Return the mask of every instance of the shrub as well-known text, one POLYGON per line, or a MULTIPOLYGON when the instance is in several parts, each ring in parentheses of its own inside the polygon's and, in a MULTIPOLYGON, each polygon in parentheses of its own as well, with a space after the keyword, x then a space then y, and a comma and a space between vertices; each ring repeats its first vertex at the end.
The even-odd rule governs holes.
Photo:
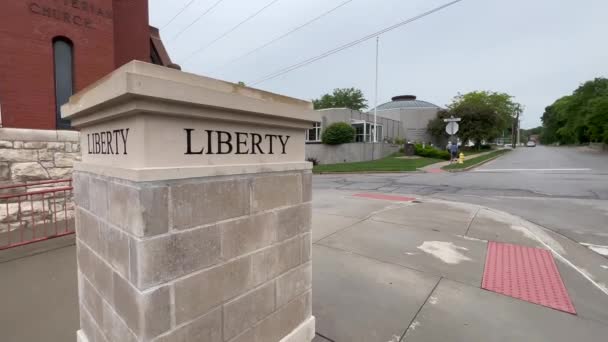
POLYGON ((329 125, 323 132, 322 137, 322 141, 324 144, 335 145, 353 142, 355 135, 355 130, 350 124, 343 122, 339 122, 329 125))
POLYGON ((319 165, 319 163, 318 159, 313 157, 309 157, 308 159, 307 157, 307 161, 312 163, 314 167, 315 166, 319 165))
POLYGON ((404 138, 396 138, 394 141, 395 144, 400 145, 404 145, 406 141, 404 138))
POLYGON ((431 146, 425 146, 424 148, 422 144, 416 144, 415 147, 415 154, 422 157, 432 158, 439 159, 450 160, 451 157, 449 152, 446 150, 440 150, 435 148, 431 146))

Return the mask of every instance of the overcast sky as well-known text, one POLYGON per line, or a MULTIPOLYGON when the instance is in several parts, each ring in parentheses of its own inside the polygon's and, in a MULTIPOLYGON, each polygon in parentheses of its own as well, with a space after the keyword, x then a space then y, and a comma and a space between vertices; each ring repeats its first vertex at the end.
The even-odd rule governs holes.
MULTIPOLYGON (((420 20, 384 34, 380 37, 379 104, 389 101, 393 95, 410 94, 441 106, 447 105, 455 95, 475 90, 489 90, 509 93, 525 106, 522 127, 529 128, 540 125, 540 118, 545 107, 561 96, 571 93, 581 83, 594 77, 608 77, 608 0, 465 0, 460 3, 420 20)), ((279 36, 340 4, 346 0, 279 0, 256 17, 209 47, 208 43, 274 0, 224 0, 200 20, 176 38, 172 38, 218 0, 197 0, 168 26, 163 27, 189 0, 150 0, 150 23, 161 28, 161 35, 172 59, 186 71, 234 82, 243 81, 248 85, 273 72, 355 40, 446 3, 449 0, 354 0, 318 21, 238 62, 223 66, 227 62, 279 36)), ((372 39, 254 87, 307 100, 319 97, 335 88, 354 87, 362 89, 372 108, 374 103, 375 40, 372 39)))

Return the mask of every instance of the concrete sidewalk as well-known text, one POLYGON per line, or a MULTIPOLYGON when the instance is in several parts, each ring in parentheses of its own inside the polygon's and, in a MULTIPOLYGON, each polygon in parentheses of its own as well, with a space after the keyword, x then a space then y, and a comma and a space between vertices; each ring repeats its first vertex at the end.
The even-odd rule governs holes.
MULTIPOLYGON (((447 166, 453 163, 452 161, 443 161, 445 162, 441 162, 425 166, 425 167, 418 169, 425 172, 435 173, 440 172, 446 172, 448 171, 443 171, 442 168, 443 167, 447 166)), ((465 154, 464 161, 468 160, 488 154, 494 152, 494 150, 490 151, 473 154, 465 154)))
MULTIPOLYGON (((480 206, 419 197, 414 201, 385 200, 357 197, 353 191, 315 189, 313 204, 313 313, 317 319, 317 336, 314 342, 486 341, 604 341, 608 333, 608 292, 603 284, 608 284, 608 260, 570 240, 513 216, 480 206), (488 240, 554 250, 558 268, 577 313, 573 315, 481 289, 488 240)), ((71 246, 32 256, 0 263, 0 324, 1 340, 6 342, 73 341, 78 324, 75 248, 71 246)))
POLYGON ((317 319, 317 341, 360 342, 412 341, 603 341, 608 335, 608 296, 603 292, 601 275, 594 278, 595 284, 585 278, 591 274, 576 265, 582 262, 599 265, 608 262, 575 243, 549 233, 530 223, 508 214, 473 205, 419 198, 414 202, 387 201, 354 197, 354 192, 331 190, 316 190, 313 211, 313 312, 317 319), (481 289, 488 240, 554 250, 565 258, 555 257, 558 269, 578 314, 574 315, 481 289))

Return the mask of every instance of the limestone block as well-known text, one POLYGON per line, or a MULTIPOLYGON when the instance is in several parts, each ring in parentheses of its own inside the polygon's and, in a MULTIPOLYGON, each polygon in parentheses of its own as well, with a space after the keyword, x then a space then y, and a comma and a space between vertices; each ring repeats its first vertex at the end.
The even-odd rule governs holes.
POLYGON ((277 307, 285 305, 294 298, 310 289, 312 285, 312 265, 310 262, 300 266, 297 268, 288 272, 280 277, 276 281, 276 303, 277 307))
MULTIPOLYGON (((102 181, 107 184, 108 200, 112 204, 109 208, 109 214, 108 218, 111 223, 132 234, 139 237, 158 235, 167 232, 169 228, 168 207, 168 188, 164 186, 154 186, 138 187, 107 181, 102 181), (115 205, 118 203, 129 203, 129 205, 115 205)), ((93 196, 89 198, 90 203, 96 200, 93 196)))
POLYGON ((284 206, 299 204, 302 198, 302 188, 299 174, 292 174, 288 175, 281 175, 263 176, 255 178, 252 185, 252 211, 256 212, 284 206))
POLYGON ((77 238, 77 258, 79 271, 84 274, 95 287, 99 294, 107 301, 112 304, 113 303, 114 287, 114 273, 110 267, 87 247, 86 245, 82 243, 77 238))
POLYGON ((46 148, 50 150, 60 151, 64 151, 65 149, 65 143, 61 142, 49 142, 47 143, 46 144, 46 148))
POLYGON ((80 144, 76 143, 72 143, 72 151, 75 152, 80 152, 80 144))
MULTIPOLYGON (((108 219, 108 183, 104 180, 97 178, 91 177, 89 183, 89 190, 88 194, 89 208, 90 211, 97 216, 103 219, 108 219)), ((122 207, 130 207, 133 203, 124 201, 126 202, 118 202, 121 203, 129 203, 129 205, 122 205, 122 207)))
POLYGON ((108 342, 112 341, 129 342, 137 342, 137 337, 131 332, 126 324, 112 308, 107 302, 103 302, 103 311, 101 325, 101 329, 106 338, 108 342))
POLYGON ((226 288, 224 286, 231 277, 226 272, 230 270, 239 271, 246 271, 250 269, 250 262, 245 263, 240 262, 238 267, 227 268, 226 266, 218 266, 177 281, 174 286, 175 298, 175 313, 176 325, 189 321, 206 313, 210 310, 223 302, 226 288))
POLYGON ((222 244, 222 256, 225 261, 270 245, 276 241, 276 235, 277 227, 276 218, 273 213, 264 213, 264 214, 252 216, 242 219, 227 222, 219 224, 219 228, 221 232, 222 244))
POLYGON ((288 208, 278 211, 278 240, 281 241, 292 237, 302 232, 306 232, 310 230, 311 226, 312 209, 310 203, 307 203, 288 208))
POLYGON ((54 159, 54 153, 53 151, 45 150, 39 150, 38 153, 38 159, 41 161, 53 161, 54 159))
POLYGON ((309 171, 302 174, 302 201, 304 202, 308 202, 312 201, 312 172, 309 172, 309 171))
POLYGON ((221 257, 219 227, 211 226, 164 236, 142 240, 133 239, 131 245, 131 279, 141 290, 218 263, 221 257))
POLYGON ((270 314, 275 310, 275 282, 269 282, 261 287, 229 302, 224 305, 224 320, 223 325, 224 339, 228 340, 238 335, 242 332, 251 327, 270 314))
POLYGON ((72 143, 66 142, 64 145, 64 150, 69 153, 75 152, 72 149, 72 143))
POLYGON ((45 142, 33 141, 35 142, 25 142, 23 146, 23 148, 28 149, 46 149, 47 147, 47 143, 45 142))
POLYGON ((302 250, 301 261, 304 262, 311 260, 312 243, 311 238, 312 234, 310 233, 306 233, 308 234, 303 234, 301 238, 302 244, 302 250))
POLYGON ((10 180, 10 168, 8 163, 4 162, 0 162, 0 180, 10 180))
POLYGON ((76 153, 71 153, 57 152, 54 154, 54 158, 55 166, 58 167, 73 167, 73 163, 80 160, 80 155, 76 153))
POLYGON ((94 287, 87 278, 83 274, 79 272, 79 279, 78 277, 79 284, 79 288, 81 301, 96 322, 102 322, 103 318, 103 299, 94 287))
POLYGON ((38 215, 43 214, 48 207, 44 208, 42 201, 26 201, 19 203, 8 203, 2 206, 2 210, 0 210, 0 223, 17 222, 19 218, 24 219, 28 221, 30 217, 38 215))
MULTIPOLYGON (((76 211, 77 226, 77 232, 78 238, 99 255, 119 273, 125 277, 129 277, 129 238, 125 233, 116 228, 112 227, 106 223, 97 219, 96 217, 85 210, 79 207, 76 211)), ((67 210, 67 217, 74 216, 74 210, 67 210)), ((58 214, 58 219, 66 215, 64 211, 58 214)))
POLYGON ((23 163, 15 163, 11 165, 11 172, 13 180, 22 182, 29 181, 49 179, 50 178, 48 174, 44 168, 40 164, 36 162, 25 162, 23 163))
MULTIPOLYGON (((87 339, 87 340, 83 342, 107 342, 101 330, 94 320, 90 313, 87 311, 86 307, 81 306, 80 317, 80 327, 87 339)), ((78 337, 81 339, 83 337, 78 337)))
POLYGON ((11 141, 2 141, 4 140, 0 141, 0 148, 13 148, 13 142, 11 141))
POLYGON ((72 172, 73 168, 48 168, 47 171, 51 179, 66 179, 71 177, 72 172))
POLYGON ((156 339, 155 342, 182 342, 193 341, 216 342, 222 342, 222 308, 218 308, 210 312, 185 325, 180 327, 166 335, 164 335, 156 339))
POLYGON ((74 172, 72 176, 73 184, 74 201, 78 204, 77 205, 87 209, 89 208, 89 183, 90 177, 83 173, 78 172, 74 172))
POLYGON ((179 184, 171 187, 171 215, 173 226, 177 229, 184 229, 232 218, 242 216, 249 214, 249 185, 247 180, 241 179, 237 180, 218 181, 189 184, 179 184))
POLYGON ((76 208, 76 231, 78 239, 85 244, 94 251, 100 253, 102 249, 102 243, 100 240, 100 223, 98 219, 93 215, 86 211, 81 208, 76 208))
POLYGON ((14 141, 13 146, 16 149, 22 149, 24 144, 24 142, 22 141, 14 141))
POLYGON ((290 333, 302 323, 311 317, 311 292, 308 292, 298 297, 269 316, 259 323, 254 327, 236 338, 229 342, 258 342, 279 341, 290 333))
MULTIPOLYGON (((2 136, 4 140, 15 140, 38 141, 57 141, 57 131, 51 130, 30 129, 10 128, 0 128, 0 136, 2 136)), ((74 132, 77 134, 79 132, 74 132)))
POLYGON ((113 304, 116 311, 125 322, 130 329, 137 335, 140 340, 147 341, 169 330, 171 326, 171 310, 170 289, 166 286, 157 288, 144 292, 140 292, 127 281, 118 275, 114 275, 114 291, 113 304))
POLYGON ((295 238, 255 254, 253 255, 252 266, 255 277, 262 281, 257 282, 258 284, 262 282, 267 281, 276 277, 297 266, 301 263, 301 242, 300 238, 295 238))
POLYGON ((55 132, 57 137, 57 141, 76 142, 78 142, 80 137, 80 132, 72 130, 58 130, 56 131, 55 132))
POLYGON ((24 162, 33 162, 37 161, 37 151, 33 150, 6 149, 0 149, 0 161, 4 161, 17 163, 24 162))

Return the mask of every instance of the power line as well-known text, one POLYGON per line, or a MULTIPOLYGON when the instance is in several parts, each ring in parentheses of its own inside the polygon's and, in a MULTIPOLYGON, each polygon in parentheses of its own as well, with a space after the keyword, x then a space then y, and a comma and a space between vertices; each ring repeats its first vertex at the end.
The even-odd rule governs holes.
POLYGON ((191 5, 198 0, 190 0, 187 4, 180 9, 167 23, 161 27, 161 30, 167 27, 168 26, 182 13, 191 5))
POLYGON ((364 37, 328 51, 319 55, 284 68, 269 74, 253 82, 248 82, 248 84, 256 85, 275 78, 284 74, 300 68, 314 62, 351 47, 359 44, 365 41, 376 37, 382 34, 425 17, 448 7, 456 4, 464 0, 455 0, 411 18, 364 37))
POLYGON ((239 27, 255 17, 274 4, 281 0, 273 0, 265 6, 239 23, 230 29, 214 40, 200 48, 196 50, 189 55, 187 57, 180 61, 180 65, 186 62, 191 58, 197 54, 205 50, 234 31, 239 27))
POLYGON ((218 0, 210 7, 206 10, 198 17, 181 30, 170 39, 169 38, 168 42, 174 41, 176 39, 184 32, 196 23, 201 19, 207 14, 210 12, 222 2, 225 0, 218 0))
POLYGON ((329 10, 301 25, 272 40, 240 56, 233 59, 219 67, 214 71, 216 71, 251 55, 272 44, 294 33, 299 30, 328 15, 340 8, 353 1, 354 0, 348 0, 343 2, 337 6, 329 10))

